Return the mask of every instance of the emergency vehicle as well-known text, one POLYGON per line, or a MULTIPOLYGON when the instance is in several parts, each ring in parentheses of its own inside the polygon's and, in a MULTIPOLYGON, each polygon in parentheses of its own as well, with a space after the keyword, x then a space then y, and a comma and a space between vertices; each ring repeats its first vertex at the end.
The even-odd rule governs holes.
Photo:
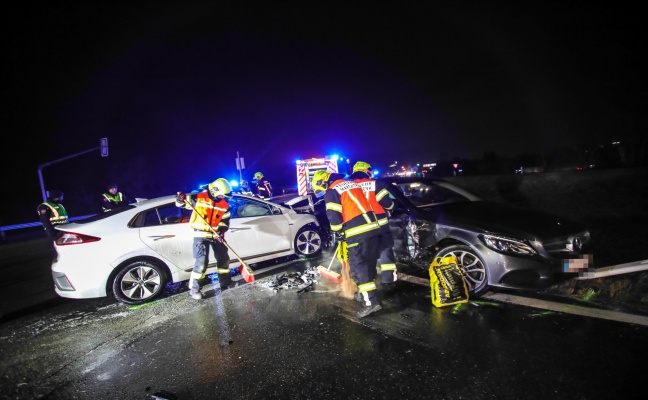
POLYGON ((303 196, 312 191, 312 178, 315 172, 319 170, 325 170, 334 173, 338 173, 337 156, 331 157, 326 156, 321 158, 313 158, 296 161, 298 189, 298 195, 303 196))

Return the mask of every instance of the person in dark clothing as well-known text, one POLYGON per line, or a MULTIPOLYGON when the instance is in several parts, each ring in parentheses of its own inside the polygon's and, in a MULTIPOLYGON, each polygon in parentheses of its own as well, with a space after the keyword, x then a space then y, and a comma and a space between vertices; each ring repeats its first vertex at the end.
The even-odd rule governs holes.
POLYGON ((118 191, 118 184, 109 184, 107 187, 107 192, 102 194, 102 208, 104 212, 107 212, 120 207, 127 204, 123 194, 118 191))
POLYGON ((256 172, 253 177, 256 179, 257 183, 256 182, 257 193, 260 198, 268 200, 272 198, 273 194, 273 190, 270 183, 264 176, 261 172, 256 172))
POLYGON ((248 181, 246 180, 242 180, 240 184, 240 189, 238 192, 238 193, 251 196, 258 197, 253 193, 248 181))
POLYGON ((393 249, 394 242, 388 221, 389 213, 394 209, 394 202, 389 196, 386 186, 383 182, 373 179, 372 169, 371 165, 363 161, 359 161, 354 165, 352 173, 349 178, 361 186, 377 217, 381 230, 381 238, 379 263, 380 263, 381 280, 387 290, 392 290, 394 286, 388 286, 397 281, 396 260, 395 254, 393 249))
POLYGON ((48 199, 37 207, 37 211, 40 220, 48 236, 54 239, 57 237, 59 232, 55 228, 55 226, 68 223, 68 214, 61 202, 63 201, 64 193, 59 190, 53 190, 48 192, 48 199))
POLYGON ((377 260, 379 256, 380 230, 376 215, 372 209, 361 187, 353 181, 343 179, 344 175, 320 170, 312 176, 312 187, 316 195, 324 197, 326 205, 326 213, 332 231, 341 236, 341 239, 346 241, 351 276, 357 285, 363 308, 356 314, 357 318, 363 318, 382 309, 378 296, 375 281, 377 260))

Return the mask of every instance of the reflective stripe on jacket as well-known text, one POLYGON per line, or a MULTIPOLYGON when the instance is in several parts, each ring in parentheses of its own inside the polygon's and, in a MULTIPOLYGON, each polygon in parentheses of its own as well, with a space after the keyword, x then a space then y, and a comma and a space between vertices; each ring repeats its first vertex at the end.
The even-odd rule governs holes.
MULTIPOLYGON (((212 200, 206 191, 197 194, 193 211, 190 218, 190 226, 197 231, 211 233, 211 229, 217 231, 219 227, 225 230, 229 229, 229 220, 230 216, 229 207, 229 203, 224 199, 220 199, 216 201, 212 200)), ((207 236, 211 235, 203 235, 207 236)))
POLYGON ((49 208, 51 212, 49 219, 52 225, 68 224, 68 215, 64 207, 60 204, 55 203, 51 202, 44 202, 42 204, 49 208))
POLYGON ((112 210, 110 209, 114 208, 123 201, 123 196, 121 192, 119 192, 114 195, 108 192, 109 193, 103 193, 104 203, 104 205, 102 205, 102 209, 106 212, 112 210), (106 203, 107 201, 111 208, 105 206, 105 201, 106 203), (111 202, 116 204, 114 206, 110 205, 111 202))
POLYGON ((258 195, 262 198, 268 199, 272 198, 272 187, 270 183, 267 179, 263 178, 262 178, 258 180, 257 185, 257 189, 258 195))
POLYGON ((379 225, 388 227, 388 218, 387 211, 393 210, 394 206, 394 202, 389 196, 389 194, 384 184, 369 178, 362 178, 354 180, 363 190, 370 204, 378 219, 379 225))
POLYGON ((348 242, 356 242, 364 236, 372 236, 379 235, 379 226, 377 218, 364 194, 362 188, 353 181, 337 180, 331 184, 325 194, 326 210, 327 217, 330 223, 332 231, 337 232, 343 231, 348 242))

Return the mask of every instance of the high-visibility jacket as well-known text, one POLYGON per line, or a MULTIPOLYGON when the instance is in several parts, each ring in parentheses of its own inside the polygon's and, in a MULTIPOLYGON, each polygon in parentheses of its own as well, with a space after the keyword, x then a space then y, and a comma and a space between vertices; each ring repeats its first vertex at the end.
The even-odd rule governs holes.
POLYGON ((220 199, 215 201, 211 199, 207 191, 197 193, 193 211, 190 218, 190 225, 195 231, 197 237, 203 237, 214 238, 212 230, 218 232, 219 230, 223 233, 229 229, 229 221, 230 217, 229 204, 226 199, 220 199))
POLYGON ((50 223, 54 226, 68 223, 68 215, 65 209, 62 204, 49 201, 40 204, 46 207, 39 207, 39 216, 41 212, 40 210, 49 210, 49 219, 50 223))
POLYGON ((123 196, 121 192, 117 192, 117 193, 113 195, 110 192, 101 194, 103 198, 102 201, 102 208, 104 212, 107 212, 122 205, 123 201, 123 196))
POLYGON ((363 190, 373 210, 376 214, 380 226, 389 229, 388 222, 388 216, 387 211, 392 211, 394 207, 394 202, 390 197, 385 184, 383 183, 367 177, 365 173, 359 172, 351 175, 350 178, 354 180, 363 190))
POLYGON ((377 221, 376 215, 372 209, 361 187, 352 181, 342 180, 338 180, 330 184, 325 194, 326 214, 333 232, 343 232, 347 242, 352 243, 358 242, 364 237, 376 236, 380 235, 380 227, 377 221))
POLYGON ((259 197, 263 198, 264 199, 271 199, 273 194, 273 190, 271 185, 269 181, 264 178, 262 178, 257 181, 256 187, 257 185, 257 190, 259 197))

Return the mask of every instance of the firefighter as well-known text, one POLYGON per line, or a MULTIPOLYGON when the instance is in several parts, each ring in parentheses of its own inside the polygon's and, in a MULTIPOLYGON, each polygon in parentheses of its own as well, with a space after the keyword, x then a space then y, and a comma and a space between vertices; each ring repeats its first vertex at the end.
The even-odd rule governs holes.
POLYGON ((257 193, 260 198, 268 200, 272 198, 273 192, 272 186, 268 180, 264 176, 261 172, 257 172, 253 175, 257 182, 256 185, 257 189, 257 193))
POLYGON ((231 280, 228 249, 224 242, 225 233, 229 228, 230 211, 227 199, 231 197, 232 189, 230 183, 225 179, 219 178, 208 185, 208 190, 197 193, 194 199, 182 192, 178 192, 175 203, 177 207, 191 209, 190 226, 194 231, 193 249, 194 265, 189 282, 190 294, 192 298, 198 300, 203 298, 200 281, 204 279, 209 259, 209 248, 213 250, 217 263, 217 270, 220 289, 224 290, 236 286, 231 280))
POLYGON ((394 288, 391 284, 397 282, 396 259, 393 248, 394 242, 388 221, 389 213, 394 209, 394 202, 390 197, 385 184, 373 178, 372 168, 370 164, 362 161, 357 161, 353 167, 353 172, 349 178, 361 186, 378 219, 378 222, 381 227, 381 237, 379 263, 380 264, 381 280, 386 290, 390 291, 394 288))
POLYGON ((122 193, 118 191, 118 184, 109 184, 107 187, 107 192, 102 194, 102 208, 104 212, 108 212, 112 210, 122 206, 126 204, 124 197, 122 193))
POLYGON ((242 194, 251 196, 255 196, 247 180, 242 180, 240 186, 240 190, 238 191, 242 194))
POLYGON ((40 220, 47 234, 54 240, 58 234, 58 231, 54 228, 55 226, 68 223, 68 215, 66 210, 61 203, 63 201, 64 193, 58 190, 53 190, 48 192, 48 200, 37 207, 37 211, 40 220))
POLYGON ((324 196, 326 207, 326 214, 333 232, 346 241, 351 274, 358 287, 358 292, 361 297, 363 308, 356 314, 358 318, 362 318, 383 308, 379 300, 375 282, 376 270, 376 261, 379 257, 380 229, 376 216, 364 194, 361 187, 353 181, 342 179, 345 175, 319 170, 313 175, 312 186, 315 194, 319 197, 324 196))

